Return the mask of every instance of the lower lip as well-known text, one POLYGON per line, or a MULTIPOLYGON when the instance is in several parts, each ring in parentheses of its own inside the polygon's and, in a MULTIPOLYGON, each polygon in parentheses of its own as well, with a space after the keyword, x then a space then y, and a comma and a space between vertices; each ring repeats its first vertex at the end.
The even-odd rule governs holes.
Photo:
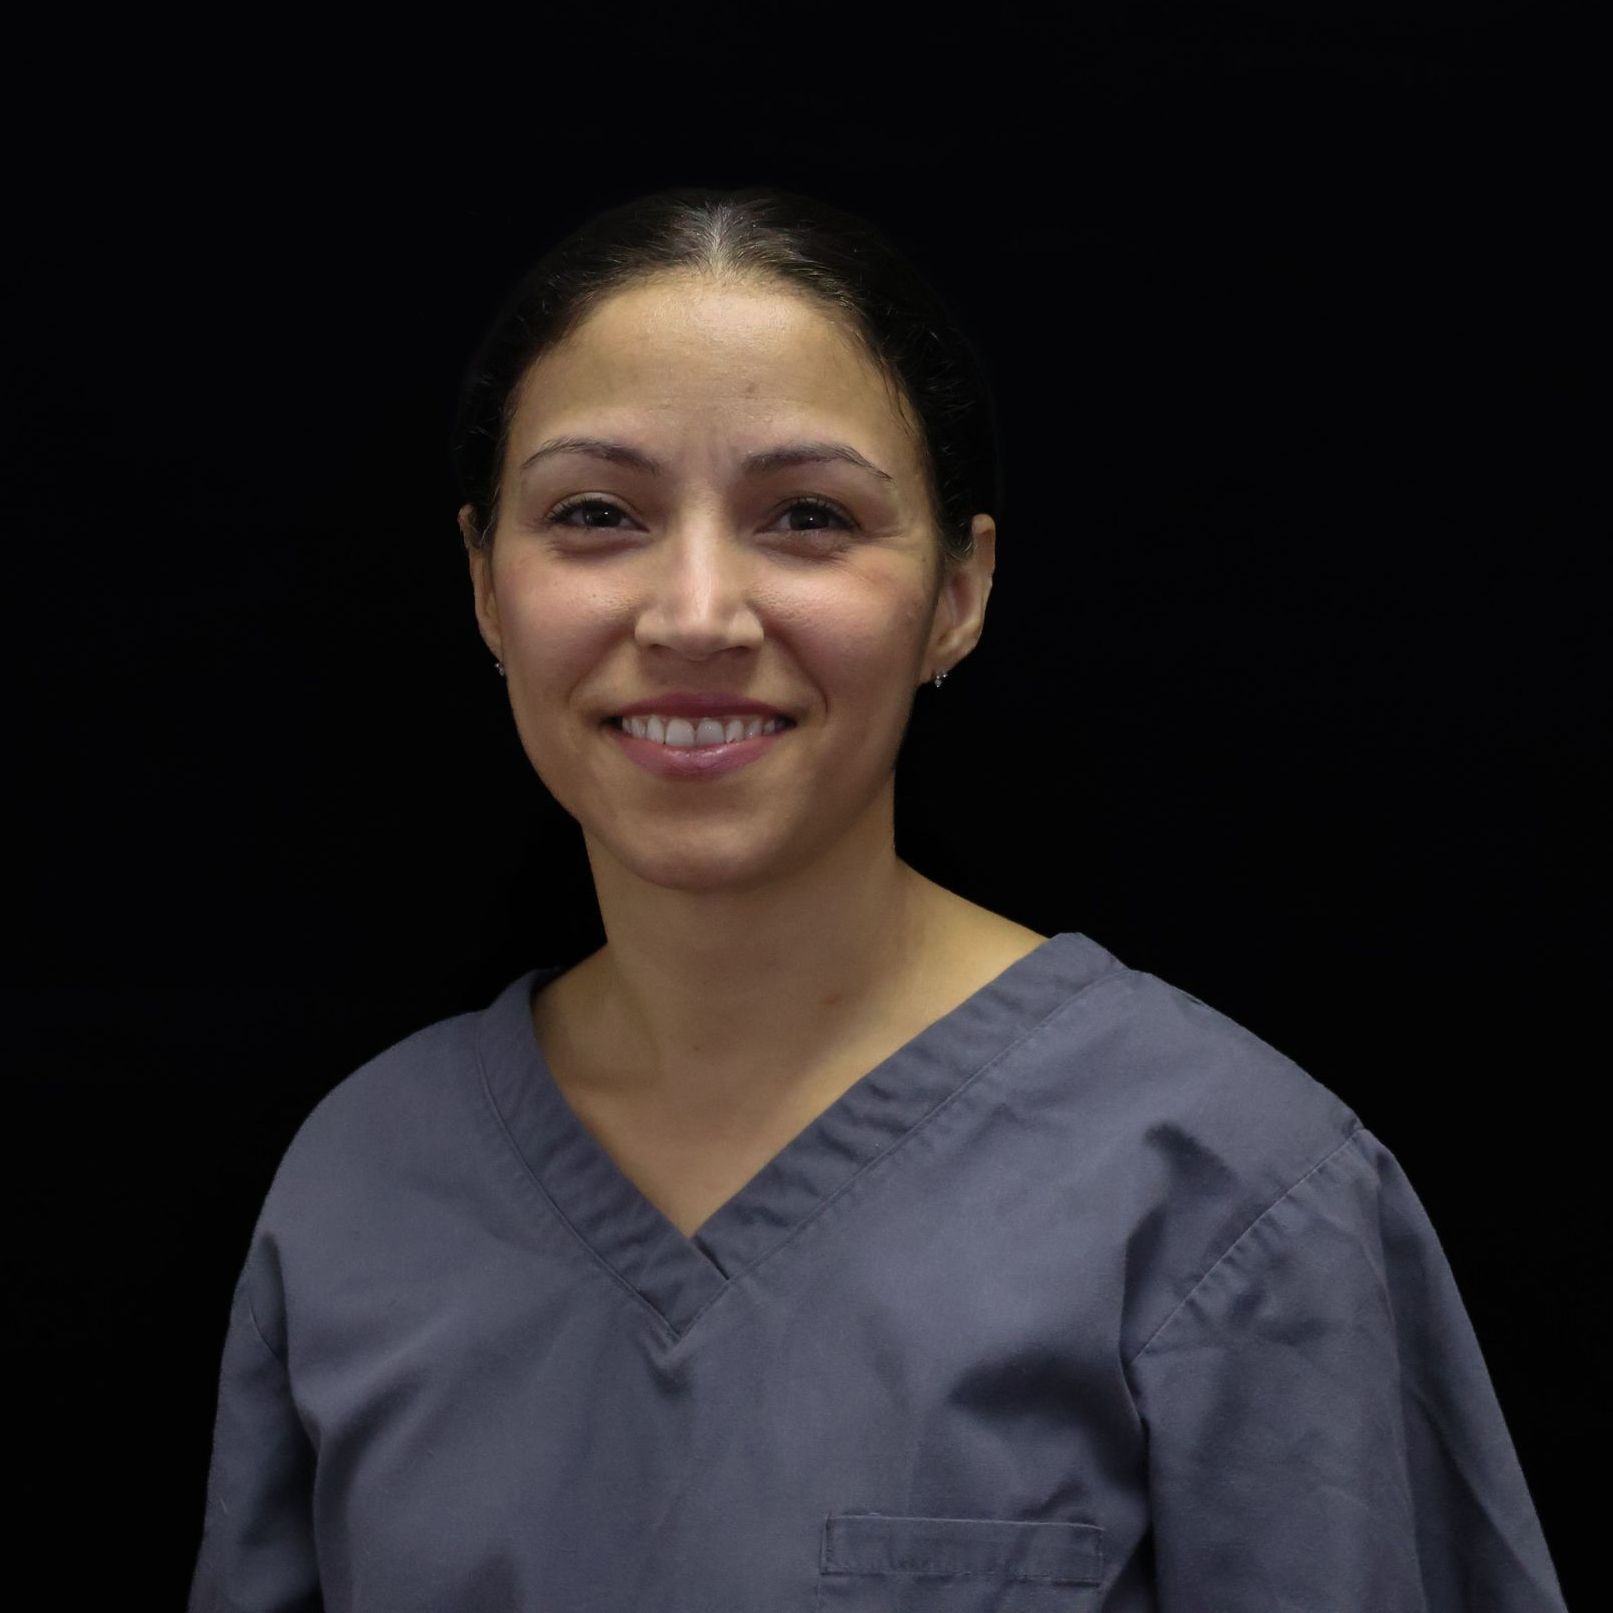
POLYGON ((609 721, 602 725, 631 760, 649 772, 671 779, 702 779, 722 775, 744 767, 758 759, 792 730, 793 725, 737 741, 704 746, 678 747, 640 738, 609 721))

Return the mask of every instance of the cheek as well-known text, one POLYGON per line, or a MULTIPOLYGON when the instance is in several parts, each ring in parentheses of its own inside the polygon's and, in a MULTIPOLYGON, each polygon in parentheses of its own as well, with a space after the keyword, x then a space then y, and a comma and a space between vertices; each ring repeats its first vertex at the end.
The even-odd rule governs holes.
MULTIPOLYGON (((869 554, 853 568, 826 567, 792 576, 767 578, 751 599, 766 639, 776 641, 770 652, 798 661, 803 669, 845 689, 865 681, 884 686, 896 669, 905 668, 919 652, 929 605, 919 577, 897 557, 869 554)), ((560 568, 515 564, 500 581, 500 617, 504 635, 529 673, 551 689, 571 686, 595 674, 602 662, 622 657, 622 640, 632 640, 635 618, 645 603, 638 593, 612 585, 609 577, 560 568)))
POLYGON ((908 657, 906 632, 897 633, 890 613, 842 613, 816 621, 798 641, 824 673, 828 687, 849 692, 865 685, 871 690, 887 685, 893 667, 908 657))
POLYGON ((544 682, 563 681, 566 668, 585 666, 624 618, 619 603, 575 578, 552 574, 522 578, 501 599, 500 618, 506 640, 517 646, 521 665, 544 682))
POLYGON ((779 594, 763 621, 816 664, 836 670, 834 681, 855 683, 862 673, 882 681, 918 653, 927 615, 927 602, 907 569, 868 567, 855 577, 828 576, 789 594, 779 594))

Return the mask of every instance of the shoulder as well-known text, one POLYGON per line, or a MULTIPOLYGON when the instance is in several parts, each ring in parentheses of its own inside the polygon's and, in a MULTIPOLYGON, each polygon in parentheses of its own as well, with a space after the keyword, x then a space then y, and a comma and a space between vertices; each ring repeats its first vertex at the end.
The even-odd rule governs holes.
POLYGON ((1275 1197, 1363 1124, 1349 1104, 1287 1054, 1229 1015, 1154 974, 1127 965, 1095 940, 1079 932, 1062 932, 1043 952, 1025 1003, 1037 1022, 1024 1044, 1026 1068, 1017 1078, 1036 1086, 1084 1153, 1098 1148, 1111 1168, 1129 1173, 1147 1202, 1170 1199, 1174 1205, 1225 1201, 1234 1207, 1275 1197))
POLYGON ((1115 1008, 1126 1016, 1137 1060, 1133 1090, 1149 1136, 1160 1141, 1195 1138, 1254 1172, 1292 1179, 1362 1124, 1352 1108, 1289 1055, 1223 1011, 1147 971, 1121 969, 1107 981, 1115 1008))
POLYGON ((345 1201, 415 1170, 427 1151, 446 1155, 475 1118, 473 1106, 480 1083, 479 1034, 483 1013, 468 1010, 424 1025, 389 1045, 342 1078, 310 1110, 285 1149, 265 1199, 263 1220, 278 1227, 315 1226, 345 1201))
POLYGON ((346 1291, 353 1262, 373 1263, 422 1205, 452 1199, 450 1177, 462 1177, 464 1159, 480 1146, 478 1127, 487 1123, 477 1103, 481 1081, 478 1037, 485 1015, 471 1011, 436 1020, 395 1041, 341 1079, 307 1114, 282 1154, 252 1228, 237 1287, 244 1287, 259 1331, 277 1354, 285 1355, 289 1312, 300 1310, 310 1293, 325 1295, 346 1291))
POLYGON ((1132 1345, 1139 1344, 1258 1219, 1339 1151, 1357 1152, 1363 1123, 1349 1104, 1288 1055, 1226 1013, 1152 974, 1116 963, 1074 996, 1060 1017, 1059 1078, 1080 1116, 1088 1158, 1100 1161, 1109 1224, 1120 1245, 1128 1291, 1126 1327, 1132 1345))

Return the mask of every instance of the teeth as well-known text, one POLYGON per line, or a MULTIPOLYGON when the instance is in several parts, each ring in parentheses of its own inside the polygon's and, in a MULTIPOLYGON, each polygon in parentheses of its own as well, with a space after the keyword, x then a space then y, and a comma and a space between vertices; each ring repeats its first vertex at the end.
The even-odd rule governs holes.
POLYGON ((683 748, 731 743, 779 730, 787 725, 784 719, 755 717, 701 718, 697 724, 685 717, 626 716, 621 719, 624 728, 637 737, 683 748))

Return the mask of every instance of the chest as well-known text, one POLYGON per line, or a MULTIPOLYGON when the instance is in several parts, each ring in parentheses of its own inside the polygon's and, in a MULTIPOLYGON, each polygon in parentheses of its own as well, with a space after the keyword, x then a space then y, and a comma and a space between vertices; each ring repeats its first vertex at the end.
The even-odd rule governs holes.
POLYGON ((875 1022, 864 1026, 809 1070, 717 1085, 695 1081, 663 1100, 644 1099, 641 1086, 624 1082, 608 1055, 600 1062, 601 1037, 583 1032, 558 991, 542 992, 534 1005, 534 1023, 554 1082, 573 1113, 631 1185, 688 1239, 865 1077, 914 1044, 931 1027, 1046 939, 1015 927, 1010 931, 956 945, 941 964, 922 971, 875 1022))
POLYGON ((605 1095, 597 1087, 571 1082, 557 1069, 555 1077, 574 1113, 625 1176, 686 1238, 692 1235, 837 1100, 879 1058, 857 1054, 841 1066, 766 1102, 758 1095, 716 1111, 634 1105, 605 1095))

